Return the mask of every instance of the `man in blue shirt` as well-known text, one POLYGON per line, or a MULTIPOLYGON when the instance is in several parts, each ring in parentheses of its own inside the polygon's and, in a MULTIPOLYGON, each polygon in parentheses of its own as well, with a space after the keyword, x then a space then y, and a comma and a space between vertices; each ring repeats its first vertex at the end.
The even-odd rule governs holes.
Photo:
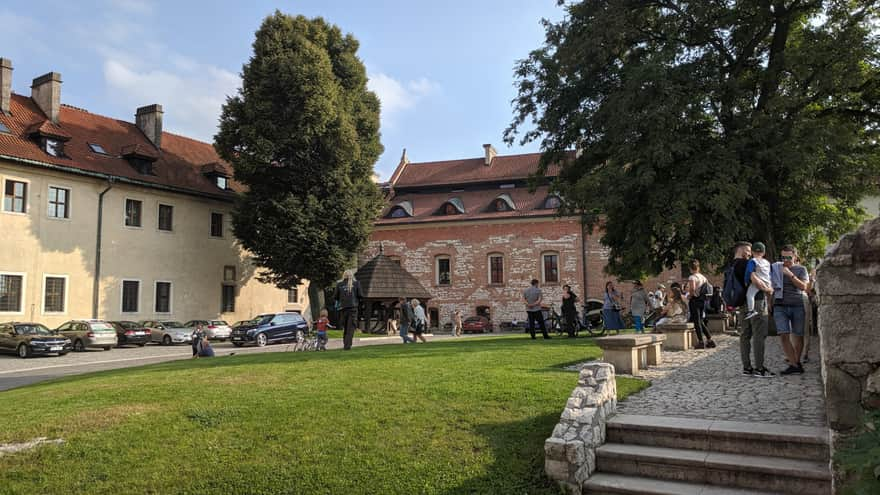
POLYGON ((800 374, 804 372, 800 359, 804 345, 804 324, 805 320, 804 291, 808 286, 810 279, 807 269, 799 264, 797 258, 797 251, 793 245, 785 245, 781 251, 782 267, 776 269, 781 270, 783 282, 781 294, 777 294, 773 310, 774 321, 785 353, 789 363, 788 367, 782 371, 780 375, 800 374))

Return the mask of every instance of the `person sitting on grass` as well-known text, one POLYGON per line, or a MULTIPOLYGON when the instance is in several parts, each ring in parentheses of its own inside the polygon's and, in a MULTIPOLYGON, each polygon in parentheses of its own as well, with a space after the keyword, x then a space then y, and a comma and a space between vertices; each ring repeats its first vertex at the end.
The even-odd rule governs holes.
POLYGON ((207 336, 203 336, 198 342, 197 347, 197 354, 193 358, 210 357, 214 357, 215 355, 214 351, 207 336))

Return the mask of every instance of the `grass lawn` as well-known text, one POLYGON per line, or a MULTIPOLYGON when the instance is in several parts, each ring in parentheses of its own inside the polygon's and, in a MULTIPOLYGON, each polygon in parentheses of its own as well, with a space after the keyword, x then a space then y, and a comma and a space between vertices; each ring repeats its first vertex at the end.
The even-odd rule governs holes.
MULTIPOLYGON (((601 355, 589 339, 533 341, 521 335, 410 345, 374 346, 322 353, 266 353, 181 361, 82 376, 0 392, 0 443, 25 441, 38 437, 63 438, 66 443, 0 457, 0 493, 5 494, 342 494, 457 494, 555 494, 559 492, 543 474, 543 442, 550 434, 576 381, 576 374, 561 367, 601 355)), ((618 378, 618 391, 621 398, 648 385, 633 378, 618 378)))

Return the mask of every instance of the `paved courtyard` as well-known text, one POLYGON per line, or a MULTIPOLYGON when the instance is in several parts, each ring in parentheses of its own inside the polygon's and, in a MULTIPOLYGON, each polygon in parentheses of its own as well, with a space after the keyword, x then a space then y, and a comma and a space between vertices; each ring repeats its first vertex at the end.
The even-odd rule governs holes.
POLYGON ((651 387, 619 403, 617 412, 633 414, 792 424, 814 426, 825 426, 824 403, 818 353, 818 338, 814 337, 804 375, 779 376, 778 372, 786 367, 779 337, 768 337, 766 343, 765 367, 777 374, 774 378, 743 377, 737 337, 722 335, 716 337, 717 348, 708 350, 693 350, 685 352, 663 352, 663 365, 645 369, 639 376, 653 382, 651 387))

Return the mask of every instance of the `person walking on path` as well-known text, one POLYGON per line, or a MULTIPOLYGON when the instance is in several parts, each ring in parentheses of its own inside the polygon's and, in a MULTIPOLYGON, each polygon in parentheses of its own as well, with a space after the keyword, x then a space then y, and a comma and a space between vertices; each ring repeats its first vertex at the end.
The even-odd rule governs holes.
POLYGON ((644 333, 644 320, 651 302, 645 290, 641 281, 637 280, 634 283, 634 287, 630 299, 630 309, 633 319, 636 333, 644 333))
POLYGON ((363 295, 360 284, 355 278, 353 269, 344 271, 343 280, 337 284, 334 295, 334 299, 341 310, 340 317, 340 324, 344 330, 343 339, 343 349, 347 351, 351 349, 357 321, 357 314, 359 305, 363 295))
POLYGON ((569 338, 573 338, 576 336, 575 331, 577 324, 577 316, 576 303, 578 299, 576 295, 571 290, 570 285, 564 285, 563 289, 561 309, 565 324, 565 328, 569 338))
POLYGON ((409 343, 414 341, 408 335, 415 319, 415 316, 412 305, 406 301, 406 297, 399 297, 400 318, 399 323, 399 334, 402 339, 404 344, 409 343))
POLYGON ((413 309, 414 317, 413 322, 413 327, 414 337, 413 342, 420 340, 424 343, 428 343, 423 334, 427 328, 427 318, 424 309, 420 304, 419 300, 414 298, 411 302, 411 306, 413 309))
MULTIPOLYGON (((774 378, 775 374, 764 367, 765 353, 765 346, 769 322, 767 299, 768 295, 766 291, 761 291, 755 295, 753 308, 756 313, 752 318, 745 319, 748 308, 743 301, 727 301, 732 305, 743 303, 737 307, 738 319, 741 324, 739 340, 742 369, 743 376, 753 376, 765 378, 774 378)), ((733 275, 742 287, 746 287, 745 280, 748 266, 751 256, 752 244, 748 242, 738 242, 735 246, 733 265, 733 275)))
POLYGON ((805 321, 804 290, 808 287, 810 279, 807 269, 797 263, 797 251, 793 245, 785 245, 781 251, 782 265, 780 269, 782 277, 782 290, 777 292, 773 307, 773 316, 783 349, 790 365, 780 373, 783 375, 802 374, 804 370, 801 361, 804 344, 804 325, 805 321))
POLYGON ((456 309, 453 315, 453 327, 452 336, 458 337, 462 335, 462 330, 463 326, 462 315, 460 310, 456 309))
POLYGON ((535 330, 535 323, 536 321, 541 330, 544 339, 550 339, 544 320, 542 310, 543 295, 541 290, 538 286, 539 281, 533 278, 530 285, 523 293, 523 299, 525 303, 528 317, 528 329, 532 339, 536 339, 535 330))
POLYGON ((696 259, 691 262, 690 267, 692 273, 688 279, 687 283, 689 296, 688 302, 691 321, 694 325, 695 331, 698 341, 694 348, 700 349, 707 348, 713 348, 716 346, 709 333, 703 315, 705 307, 705 297, 709 292, 709 283, 707 278, 700 273, 700 262, 696 259))
POLYGON ((613 282, 609 281, 605 286, 604 301, 602 311, 605 330, 622 330, 624 326, 620 313, 622 308, 621 305, 621 294, 615 288, 613 282))

